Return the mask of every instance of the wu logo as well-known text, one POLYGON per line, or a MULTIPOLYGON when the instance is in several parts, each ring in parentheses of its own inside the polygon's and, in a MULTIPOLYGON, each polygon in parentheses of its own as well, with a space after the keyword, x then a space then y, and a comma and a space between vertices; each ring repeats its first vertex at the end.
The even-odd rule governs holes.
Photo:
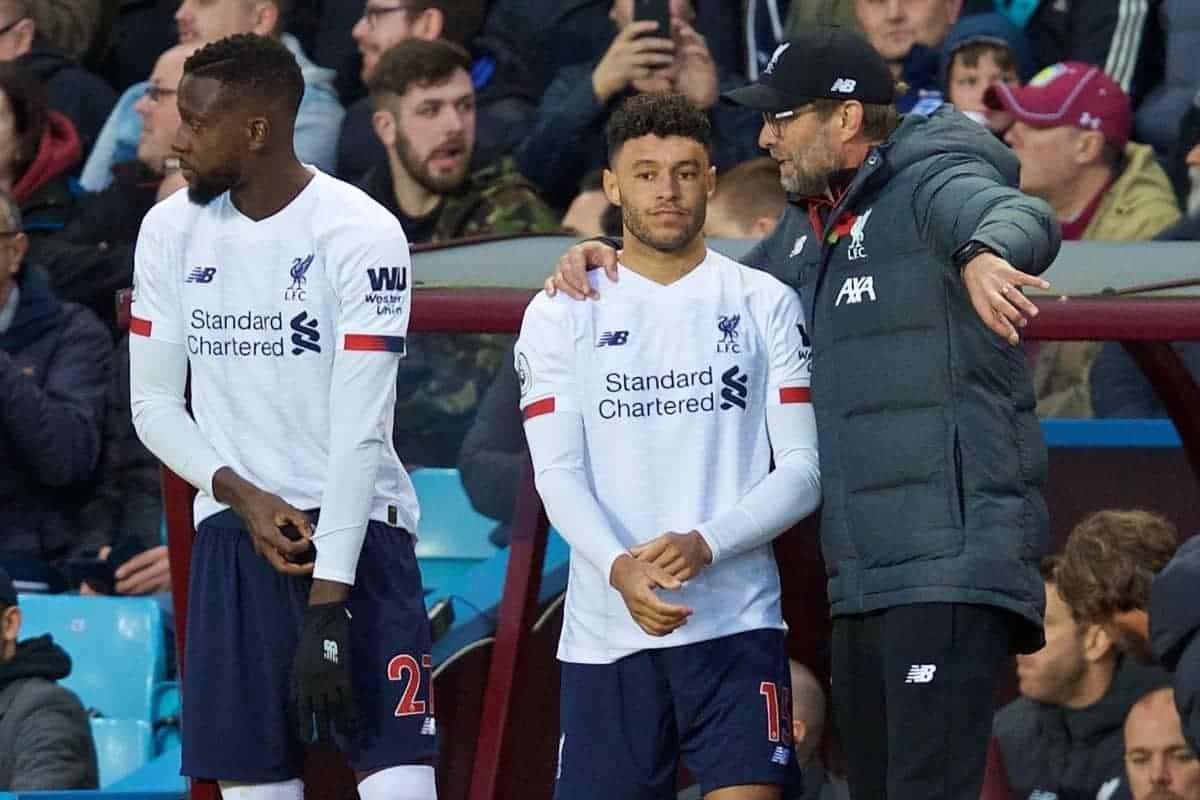
POLYGON ((292 355, 300 355, 307 351, 320 354, 321 350, 319 343, 320 338, 317 319, 309 317, 308 312, 302 312, 291 319, 290 326, 293 332, 291 339, 293 346, 292 355))
POLYGON ((597 348, 611 346, 621 346, 627 343, 629 331, 625 330, 618 330, 614 331, 606 331, 602 333, 596 345, 597 348))
POLYGON ((840 306, 844 301, 848 304, 857 304, 863 302, 865 296, 872 302, 877 300, 873 286, 873 276, 852 276, 846 278, 835 301, 835 307, 840 306))
POLYGON ((338 645, 336 641, 325 639, 323 642, 323 653, 325 660, 337 665, 339 659, 338 652, 338 645))
POLYGON ((717 352, 730 353, 741 353, 737 340, 739 334, 737 329, 740 322, 740 315, 719 315, 718 328, 722 335, 717 345, 717 352))
POLYGON ((367 270, 372 291, 377 292, 384 290, 391 291, 401 291, 406 289, 408 285, 406 267, 381 267, 367 270))
POLYGON ((307 282, 306 275, 314 259, 314 254, 310 254, 301 258, 294 258, 289 272, 292 282, 290 286, 285 292, 284 297, 285 301, 305 301, 305 294, 304 288, 307 282))
POLYGON ((185 281, 186 283, 207 284, 212 282, 217 271, 215 267, 195 267, 188 275, 185 281))
POLYGON ((868 254, 865 250, 864 244, 865 228, 873 210, 869 209, 857 218, 850 229, 851 241, 847 253, 848 260, 852 261, 867 258, 868 254))
POLYGON ((737 366, 734 366, 724 372, 721 377, 723 387, 721 391, 721 410, 728 410, 735 407, 746 410, 746 398, 748 394, 748 375, 742 374, 737 366))
POLYGON ((914 664, 910 668, 907 674, 905 684, 926 684, 932 682, 937 669, 936 665, 930 664, 914 664))
POLYGON ((850 94, 855 91, 857 83, 855 79, 842 78, 838 78, 831 87, 830 91, 845 94, 850 94))

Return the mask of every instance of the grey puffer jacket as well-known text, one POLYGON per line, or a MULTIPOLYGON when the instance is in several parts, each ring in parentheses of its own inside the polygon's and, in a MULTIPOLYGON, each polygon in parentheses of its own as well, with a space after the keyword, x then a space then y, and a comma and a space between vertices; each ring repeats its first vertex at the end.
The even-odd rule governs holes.
POLYGON ((71 658, 46 635, 19 643, 14 658, 0 664, 0 791, 37 790, 93 789, 98 787, 97 761, 88 716, 76 695, 55 682, 71 673, 71 658))
POLYGON ((813 349, 812 395, 818 428, 823 489, 822 538, 832 612, 836 617, 926 601, 974 603, 1009 609, 1029 624, 1014 626, 1016 649, 1036 650, 1042 642, 1043 583, 1035 567, 1046 546, 1047 513, 1043 497, 1047 455, 1037 420, 1029 372, 1022 353, 988 330, 974 310, 951 255, 973 239, 988 246, 1021 270, 1041 274, 1056 256, 1061 235, 1051 207, 1018 191, 1018 159, 996 138, 947 105, 928 115, 909 114, 889 139, 871 151, 835 206, 793 201, 772 234, 747 255, 744 262, 766 270, 801 291, 813 349))

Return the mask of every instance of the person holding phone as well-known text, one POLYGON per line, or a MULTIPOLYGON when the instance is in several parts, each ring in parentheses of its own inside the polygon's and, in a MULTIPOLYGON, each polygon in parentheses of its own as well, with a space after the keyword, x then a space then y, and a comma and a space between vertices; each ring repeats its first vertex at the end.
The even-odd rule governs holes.
POLYGON ((516 156, 519 171, 540 187, 550 203, 564 210, 578 192, 583 176, 606 165, 603 131, 608 116, 620 101, 631 94, 672 90, 681 93, 708 115, 714 134, 714 162, 720 171, 757 155, 753 145, 757 124, 755 117, 740 110, 716 104, 720 91, 742 84, 743 79, 734 73, 724 73, 718 68, 705 39, 694 27, 695 9, 693 0, 613 0, 609 14, 616 31, 609 47, 597 61, 566 66, 559 70, 540 102, 531 132, 516 156))

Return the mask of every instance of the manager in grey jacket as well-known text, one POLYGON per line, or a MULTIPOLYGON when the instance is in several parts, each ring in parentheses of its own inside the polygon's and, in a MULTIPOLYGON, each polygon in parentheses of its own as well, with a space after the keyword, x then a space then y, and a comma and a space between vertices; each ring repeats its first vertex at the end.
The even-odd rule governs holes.
POLYGON ((70 657, 48 635, 17 642, 22 621, 13 584, 6 572, 0 569, 0 792, 61 789, 93 789, 98 787, 97 761, 87 714, 75 694, 55 682, 70 673, 70 657))
MULTIPOLYGON (((1018 192, 1018 161, 997 139, 948 106, 898 119, 892 102, 896 88, 886 64, 859 34, 845 29, 813 28, 778 49, 757 82, 725 96, 765 115, 758 143, 778 161, 791 202, 774 232, 743 259, 794 286, 802 296, 813 353, 812 400, 817 419, 824 493, 821 532, 833 619, 833 702, 855 800, 978 799, 997 679, 1011 654, 1041 647, 1044 592, 1037 566, 1045 546, 1047 515, 1042 493, 1047 463, 1029 376, 1016 331, 1036 310, 1018 287, 1049 285, 1036 277, 1056 256, 1061 236, 1051 208, 1018 192)), ((615 254, 602 243, 580 244, 563 257, 548 286, 586 297, 585 261, 615 270, 615 254)))

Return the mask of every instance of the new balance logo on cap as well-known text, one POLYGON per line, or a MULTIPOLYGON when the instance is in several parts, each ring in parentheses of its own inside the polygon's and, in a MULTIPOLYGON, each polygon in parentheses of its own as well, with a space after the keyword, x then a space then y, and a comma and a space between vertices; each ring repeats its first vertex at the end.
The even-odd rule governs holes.
POLYGON ((338 664, 338 646, 335 641, 326 639, 323 643, 324 659, 334 664, 338 664))
POLYGON ((914 664, 910 668, 907 674, 905 684, 926 684, 932 682, 937 668, 934 664, 914 664))
POLYGON ((855 91, 857 85, 857 81, 853 79, 843 78, 837 78, 834 82, 830 89, 831 92, 851 94, 855 91))

